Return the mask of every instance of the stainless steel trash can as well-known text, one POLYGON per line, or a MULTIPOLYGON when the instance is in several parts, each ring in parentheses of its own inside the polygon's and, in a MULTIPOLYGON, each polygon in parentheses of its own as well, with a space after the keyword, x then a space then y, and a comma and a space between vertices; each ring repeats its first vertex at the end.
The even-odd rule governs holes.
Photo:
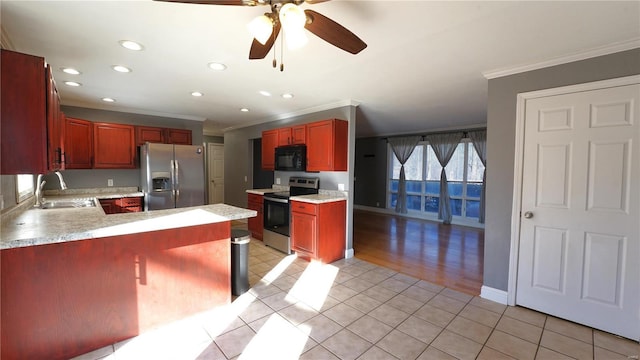
POLYGON ((241 229, 231 229, 231 279, 232 295, 239 296, 249 290, 248 269, 248 263, 250 236, 249 231, 241 229))

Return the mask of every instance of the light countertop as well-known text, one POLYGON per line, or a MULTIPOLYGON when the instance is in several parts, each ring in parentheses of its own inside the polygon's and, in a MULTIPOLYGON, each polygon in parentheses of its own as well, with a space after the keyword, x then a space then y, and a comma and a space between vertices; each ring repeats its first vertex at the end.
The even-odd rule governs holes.
POLYGON ((290 201, 297 201, 316 204, 320 204, 324 203, 342 201, 346 201, 346 197, 333 194, 315 194, 313 195, 309 195, 295 196, 289 197, 290 201))
MULTIPOLYGON (((96 238, 122 235, 215 223, 233 220, 238 220, 256 216, 256 211, 223 204, 219 204, 142 212, 106 215, 97 201, 96 207, 78 208, 44 209, 30 207, 21 213, 11 216, 3 215, 0 236, 0 250, 27 246, 40 245, 96 238)), ((114 198, 123 197, 122 193, 117 194, 113 193, 92 196, 86 192, 81 194, 67 194, 60 196, 44 194, 46 199, 80 198, 114 198)), ((126 192, 125 196, 143 196, 135 192, 126 192)))

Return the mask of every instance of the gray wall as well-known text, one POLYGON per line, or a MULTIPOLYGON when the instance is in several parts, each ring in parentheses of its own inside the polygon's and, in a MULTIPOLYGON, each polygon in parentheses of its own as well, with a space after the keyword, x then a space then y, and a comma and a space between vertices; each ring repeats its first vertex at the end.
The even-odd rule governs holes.
POLYGON ((4 204, 2 208, 7 209, 16 205, 16 175, 0 175, 0 194, 2 195, 4 204))
MULTIPOLYGON (((192 130, 192 144, 202 144, 204 140, 202 122, 196 121, 154 116, 77 107, 67 106, 62 106, 62 110, 67 117, 77 118, 95 122, 104 122, 183 129, 192 130)), ((113 179, 114 187, 140 186, 140 169, 79 169, 77 170, 64 170, 63 175, 69 188, 94 188, 107 187, 107 179, 113 179)), ((47 181, 44 189, 59 189, 59 183, 56 175, 50 174, 43 177, 47 181)), ((211 137, 212 142, 222 141, 220 137, 211 137)))
POLYGON ((571 85, 632 75, 640 74, 640 49, 632 50, 532 71, 489 80, 488 85, 487 170, 484 277, 484 286, 506 291, 508 284, 509 257, 510 252, 511 210, 513 199, 516 105, 516 97, 519 93, 571 85))
POLYGON ((203 142, 206 143, 212 143, 223 144, 224 142, 224 137, 222 136, 212 136, 204 135, 203 138, 203 142))

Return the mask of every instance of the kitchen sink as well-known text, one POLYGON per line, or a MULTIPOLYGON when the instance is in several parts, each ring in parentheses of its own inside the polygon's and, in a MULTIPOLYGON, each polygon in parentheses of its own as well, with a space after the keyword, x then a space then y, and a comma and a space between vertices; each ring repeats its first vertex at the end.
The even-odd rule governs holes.
POLYGON ((45 209, 53 209, 72 208, 76 208, 95 207, 96 203, 94 199, 76 199, 72 200, 53 200, 45 201, 40 208, 45 209))

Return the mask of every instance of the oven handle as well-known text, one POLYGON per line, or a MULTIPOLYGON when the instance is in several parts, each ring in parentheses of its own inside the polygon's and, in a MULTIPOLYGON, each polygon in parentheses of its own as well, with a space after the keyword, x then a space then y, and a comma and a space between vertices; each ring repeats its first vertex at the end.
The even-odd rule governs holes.
POLYGON ((262 199, 265 201, 270 201, 275 202, 282 203, 286 204, 290 202, 288 201, 290 200, 286 199, 275 198, 267 197, 266 196, 262 199))

